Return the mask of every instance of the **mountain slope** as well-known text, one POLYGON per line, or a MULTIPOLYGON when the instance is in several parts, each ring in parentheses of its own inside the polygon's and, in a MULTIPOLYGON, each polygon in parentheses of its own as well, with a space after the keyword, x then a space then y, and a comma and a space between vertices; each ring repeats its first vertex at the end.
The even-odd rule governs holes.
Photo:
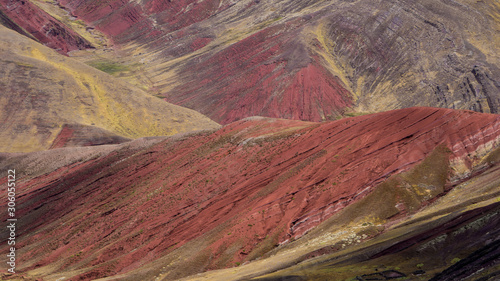
POLYGON ((453 186, 453 190, 441 195, 410 215, 392 217, 384 211, 393 203, 394 196, 388 193, 374 192, 357 202, 341 210, 315 229, 296 241, 278 247, 267 254, 262 259, 243 266, 217 271, 213 271, 182 279, 187 280, 253 280, 258 281, 299 280, 348 280, 352 281, 369 280, 387 280, 399 278, 403 280, 497 280, 500 267, 498 256, 500 252, 498 236, 500 181, 500 168, 497 149, 496 164, 478 171, 468 180, 453 186))
POLYGON ((169 2, 148 0, 140 1, 111 1, 109 5, 89 0, 65 0, 58 2, 73 14, 109 36, 121 52, 117 60, 131 67, 125 75, 168 101, 194 109, 223 124, 254 115, 316 121, 333 119, 350 112, 375 112, 414 106, 429 106, 472 110, 489 113, 498 113, 500 104, 499 57, 500 7, 497 1, 408 1, 404 0, 382 1, 264 1, 246 0, 237 2, 218 0, 169 2))
POLYGON ((22 152, 48 149, 65 124, 93 126, 106 130, 118 137, 133 138, 148 136, 173 135, 177 133, 197 130, 218 128, 217 124, 204 116, 194 111, 166 103, 151 96, 125 82, 72 59, 65 57, 38 43, 0 25, 0 83, 2 91, 0 102, 0 152, 22 152))
MULTIPOLYGON (((366 239, 374 225, 378 225, 378 210, 356 205, 345 209, 335 216, 323 227, 322 232, 310 233, 301 244, 317 244, 319 249, 303 256, 297 255, 303 247, 298 242, 280 250, 268 259, 268 263, 293 254, 295 258, 288 258, 288 263, 281 267, 285 269, 250 280, 287 280, 286 276, 295 276, 295 280, 387 280, 399 277, 405 277, 410 280, 497 280, 500 266, 498 240, 499 235, 500 205, 498 198, 500 194, 500 168, 498 164, 492 168, 483 170, 481 174, 459 185, 452 190, 410 217, 390 220, 384 224, 379 224, 378 228, 384 228, 383 233, 371 240, 366 239), (325 233, 338 234, 345 230, 354 233, 346 238, 341 236, 327 239, 325 233), (351 221, 347 220, 353 210, 358 211, 361 216, 351 221), (297 261, 305 261, 296 266, 297 261), (322 240, 322 246, 317 240, 322 240)), ((235 280, 229 272, 225 272, 226 277, 218 278, 212 275, 211 280, 235 280)), ((248 277, 262 275, 247 271, 247 278, 240 280, 249 280, 248 277)), ((372 200, 369 195, 364 200, 372 200)))
MULTIPOLYGON (((461 181, 475 175, 475 170, 493 165, 500 138, 500 116, 461 111, 429 108, 411 108, 323 123, 253 118, 234 123, 216 131, 171 137, 164 140, 126 143, 112 146, 92 148, 65 148, 35 154, 3 155, 2 166, 15 168, 18 176, 19 236, 19 271, 31 278, 88 280, 120 274, 127 280, 151 280, 158 276, 166 280, 173 280, 208 270, 232 266, 261 257, 280 244, 284 245, 316 231, 329 236, 316 227, 344 209, 359 203, 374 212, 364 239, 376 236, 385 228, 377 226, 413 215, 461 181), (82 155, 67 160, 66 164, 40 165, 53 153, 82 155), (375 208, 382 202, 391 202, 380 209, 375 208)), ((293 262, 298 253, 305 255, 326 246, 317 240, 313 243, 304 243, 302 249, 286 259, 268 264, 265 269, 249 266, 241 267, 256 274, 279 268, 283 262, 293 262)), ((346 212, 348 222, 357 212, 346 212)), ((350 233, 338 236, 347 239, 350 233)), ((499 189, 495 185, 490 193, 499 189)))
POLYGON ((71 51, 81 49, 93 48, 91 44, 70 28, 66 26, 38 7, 29 1, 21 1, 1 0, 0 5, 0 24, 10 28, 30 37, 35 39, 45 45, 56 50, 62 54, 66 54, 71 51))

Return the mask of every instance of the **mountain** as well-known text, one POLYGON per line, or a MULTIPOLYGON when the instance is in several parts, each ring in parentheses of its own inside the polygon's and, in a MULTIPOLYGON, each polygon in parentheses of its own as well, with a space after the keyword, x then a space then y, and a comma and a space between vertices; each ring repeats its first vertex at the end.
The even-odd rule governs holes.
MULTIPOLYGON (((296 280, 497 280, 500 275, 500 100, 500 5, 498 1, 442 0, 346 0, 261 1, 257 0, 0 0, 0 186, 8 186, 15 170, 16 275, 0 270, 0 280, 296 280)), ((12 230, 0 232, 0 251, 9 253, 12 230)), ((0 201, 8 202, 13 195, 1 188, 0 201)), ((0 219, 7 222, 8 213, 2 212, 0 219)))
MULTIPOLYGON (((254 115, 312 121, 331 120, 357 112, 377 112, 414 106, 427 106, 470 110, 488 113, 498 113, 500 103, 499 58, 500 6, 497 1, 432 1, 382 0, 332 1, 311 0, 307 1, 210 0, 200 1, 189 0, 178 1, 140 0, 128 1, 61 0, 57 3, 92 29, 101 30, 121 53, 112 59, 129 67, 126 76, 145 88, 152 94, 164 97, 166 101, 193 109, 222 124, 226 124, 254 115)), ((94 61, 102 55, 109 59, 109 54, 95 51, 86 59, 94 61)))
MULTIPOLYGON (((58 148, 41 152, 0 155, 2 169, 16 169, 18 229, 18 270, 23 278, 50 280, 92 280, 109 277, 103 280, 175 280, 185 277, 207 280, 244 280, 290 267, 282 276, 321 277, 332 272, 324 269, 334 261, 345 267, 344 278, 376 273, 374 266, 399 267, 407 274, 412 267, 424 269, 423 277, 429 278, 446 269, 446 264, 431 264, 438 258, 428 254, 443 249, 454 249, 445 258, 479 261, 468 257, 495 241, 498 230, 494 223, 498 218, 500 116, 457 110, 416 107, 319 123, 257 117, 245 119, 215 130, 166 137, 141 139, 114 145, 58 148), (408 252, 413 254, 408 261, 404 258, 408 252), (399 259, 386 259, 391 253, 399 259), (194 274, 210 271, 199 277, 194 274), (364 267, 352 267, 360 262, 364 267), (235 267, 220 271, 209 270, 235 267), (464 246, 453 248, 454 243, 464 246)), ((482 264, 485 274, 499 266, 493 252, 490 262, 482 264)), ((5 241, 7 233, 2 232, 0 240, 5 241)), ((0 193, 1 200, 6 200, 6 193, 0 193)), ((3 176, 0 182, 6 184, 7 177, 3 176)), ((2 243, 1 250, 6 250, 6 243, 2 243)))
POLYGON ((43 150, 48 148, 65 146, 59 137, 57 145, 53 143, 64 130, 68 142, 71 138, 68 129, 78 135, 79 141, 73 141, 73 146, 77 143, 89 145, 119 142, 123 140, 149 136, 161 136, 197 130, 218 128, 219 125, 197 112, 161 101, 126 82, 75 60, 61 55, 50 49, 16 32, 0 26, 0 87, 2 91, 0 102, 0 152, 26 152, 43 150))

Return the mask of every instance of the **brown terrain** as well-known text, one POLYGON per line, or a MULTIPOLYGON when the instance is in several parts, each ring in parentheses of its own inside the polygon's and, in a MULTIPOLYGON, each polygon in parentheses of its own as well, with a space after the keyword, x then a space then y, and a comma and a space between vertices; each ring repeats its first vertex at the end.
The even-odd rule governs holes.
MULTIPOLYGON (((6 210, 8 169, 16 169, 16 274, 0 269, 0 280, 295 280, 497 280, 500 276, 500 114, 500 5, 498 1, 446 0, 441 1, 375 0, 330 1, 190 0, 0 0, 0 199, 0 207, 6 210)), ((9 252, 7 230, 0 232, 0 253, 9 252)), ((0 220, 7 221, 7 212, 1 212, 0 220)))

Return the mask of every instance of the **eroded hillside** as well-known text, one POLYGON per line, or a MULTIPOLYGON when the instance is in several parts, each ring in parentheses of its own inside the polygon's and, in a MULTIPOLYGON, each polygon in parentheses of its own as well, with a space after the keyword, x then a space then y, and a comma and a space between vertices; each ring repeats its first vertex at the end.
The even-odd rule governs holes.
MULTIPOLYGON (((20 270, 26 277, 53 280, 64 277, 85 280, 123 274, 131 280, 147 280, 159 275, 169 281, 208 270, 230 267, 260 258, 278 245, 285 245, 316 229, 342 210, 360 202, 373 212, 371 217, 365 217, 355 211, 346 212, 349 220, 366 222, 367 230, 358 240, 365 240, 380 235, 390 221, 418 213, 425 205, 446 193, 456 184, 495 162, 489 155, 499 147, 500 121, 499 116, 447 109, 412 108, 322 123, 256 118, 240 121, 215 131, 157 139, 130 142, 118 145, 89 148, 63 148, 33 154, 3 155, 2 166, 16 167, 18 179, 19 228, 20 270), (52 154, 68 155, 64 161, 57 161, 49 166, 35 164, 48 162, 52 154)), ((318 242, 304 243, 299 251, 265 270, 254 270, 254 274, 268 272, 327 245, 318 242)), ((347 235, 339 234, 338 238, 348 239, 347 235)))

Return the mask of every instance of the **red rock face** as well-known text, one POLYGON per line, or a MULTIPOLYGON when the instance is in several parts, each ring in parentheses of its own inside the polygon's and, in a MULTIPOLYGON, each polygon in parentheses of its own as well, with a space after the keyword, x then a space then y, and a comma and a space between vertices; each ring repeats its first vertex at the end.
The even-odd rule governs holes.
POLYGON ((475 151, 486 144, 496 148, 500 135, 500 116, 431 108, 411 108, 323 123, 309 123, 297 121, 255 118, 234 123, 212 133, 203 133, 187 137, 175 137, 143 150, 124 147, 98 159, 77 163, 31 180, 27 179, 18 181, 20 226, 19 248, 24 249, 19 262, 34 268, 64 260, 57 270, 61 272, 75 266, 89 269, 79 278, 90 279, 126 272, 144 265, 198 239, 205 241, 203 248, 211 257, 200 270, 220 268, 253 258, 264 244, 275 245, 293 237, 299 237, 344 207, 361 198, 390 176, 408 170, 420 162, 440 144, 450 148, 449 159, 462 159, 474 156, 475 151))
POLYGON ((208 54, 187 65, 179 73, 186 83, 165 94, 167 101, 196 109, 217 122, 225 124, 250 116, 260 116, 315 121, 334 119, 352 105, 352 97, 337 78, 324 68, 317 57, 310 57, 306 46, 294 37, 299 28, 300 20, 293 23, 275 26, 265 29, 214 54, 208 54))
POLYGON ((63 24, 29 1, 0 0, 0 10, 13 22, 24 29, 42 43, 49 47, 54 49, 63 54, 66 54, 70 51, 80 49, 92 48, 91 44, 84 39, 75 32, 63 24))

